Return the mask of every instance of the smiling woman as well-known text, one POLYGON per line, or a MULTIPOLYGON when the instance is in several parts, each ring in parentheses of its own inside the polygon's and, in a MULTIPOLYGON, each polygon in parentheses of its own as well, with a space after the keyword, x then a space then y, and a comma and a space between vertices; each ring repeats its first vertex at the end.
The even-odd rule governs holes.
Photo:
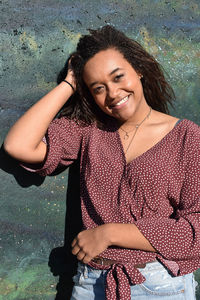
POLYGON ((141 77, 124 58, 120 52, 114 49, 107 49, 98 53, 85 64, 83 78, 95 101, 102 111, 111 116, 112 116, 121 122, 131 123, 141 119, 149 110, 149 108, 144 97, 142 85, 140 79, 141 77))
POLYGON ((193 271, 200 267, 199 249, 200 245, 200 202, 200 184, 199 180, 200 164, 200 128, 188 119, 180 120, 169 115, 167 106, 173 99, 173 92, 165 79, 161 68, 154 58, 145 51, 139 44, 111 26, 106 26, 98 30, 91 30, 89 35, 82 36, 75 51, 70 57, 58 77, 58 86, 40 100, 22 116, 10 130, 4 144, 5 150, 16 158, 25 163, 32 163, 33 170, 44 176, 50 174, 59 166, 68 166, 80 158, 80 193, 83 229, 79 234, 75 234, 72 244, 72 252, 77 258, 79 262, 77 273, 73 278, 74 284, 71 300, 114 299, 126 300, 135 299, 166 299, 170 300, 195 299, 193 271), (60 118, 54 118, 61 109, 60 118))

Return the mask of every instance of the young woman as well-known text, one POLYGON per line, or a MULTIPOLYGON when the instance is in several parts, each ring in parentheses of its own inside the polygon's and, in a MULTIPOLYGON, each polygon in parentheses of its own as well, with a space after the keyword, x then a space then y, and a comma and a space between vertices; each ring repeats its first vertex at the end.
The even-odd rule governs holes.
POLYGON ((159 65, 140 45, 112 27, 106 26, 98 30, 91 30, 89 35, 81 37, 76 50, 60 74, 58 86, 45 96, 25 113, 11 129, 5 140, 4 147, 8 153, 22 162, 40 165, 37 171, 44 176, 51 173, 60 165, 68 166, 80 157, 80 191, 83 229, 72 241, 72 252, 79 261, 77 275, 73 278, 75 283, 71 299, 92 300, 107 299, 111 300, 116 299, 124 300, 131 299, 175 299, 195 299, 193 271, 200 267, 200 183, 199 179, 200 169, 200 127, 187 119, 180 120, 168 114, 167 104, 171 102, 174 93, 166 81, 159 65), (61 118, 54 118, 64 105, 61 118))

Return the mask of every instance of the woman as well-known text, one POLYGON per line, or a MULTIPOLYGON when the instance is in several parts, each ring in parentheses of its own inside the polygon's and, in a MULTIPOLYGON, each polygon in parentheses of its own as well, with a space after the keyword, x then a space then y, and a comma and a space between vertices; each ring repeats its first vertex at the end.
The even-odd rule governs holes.
POLYGON ((71 299, 148 299, 185 299, 195 299, 193 271, 200 267, 200 237, 199 212, 200 184, 199 180, 200 164, 200 151, 199 146, 200 130, 197 125, 186 119, 180 120, 167 114, 167 104, 172 102, 173 93, 166 81, 159 65, 137 42, 133 41, 111 26, 106 26, 98 30, 91 30, 89 35, 83 36, 78 43, 76 51, 70 56, 70 60, 60 74, 58 86, 45 96, 24 114, 11 129, 6 138, 4 146, 8 153, 22 162, 40 165, 37 171, 44 176, 51 173, 60 165, 68 166, 80 156, 80 189, 83 229, 72 241, 72 253, 80 260, 71 299), (53 119, 66 102, 61 118, 53 119), (46 133, 46 141, 42 138, 46 133))

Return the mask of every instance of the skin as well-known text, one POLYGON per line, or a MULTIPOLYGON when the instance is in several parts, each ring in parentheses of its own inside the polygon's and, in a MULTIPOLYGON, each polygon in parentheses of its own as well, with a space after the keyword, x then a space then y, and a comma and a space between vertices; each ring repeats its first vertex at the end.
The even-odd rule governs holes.
MULTIPOLYGON (((142 74, 138 74, 128 62, 126 61, 121 53, 114 49, 108 49, 98 53, 85 64, 83 76, 84 80, 90 91, 97 105, 107 114, 117 119, 120 130, 121 126, 129 132, 133 127, 146 117, 150 109, 145 99, 141 82, 142 74), (116 106, 123 99, 128 100, 120 105, 116 106)), ((79 233, 72 243, 72 252, 80 260, 86 263, 106 249, 110 246, 119 246, 125 248, 139 249, 146 251, 157 252, 134 224, 119 224, 111 223, 99 226, 95 228, 83 231, 79 233)), ((134 144, 139 145, 137 149, 130 148, 130 153, 126 154, 127 163, 142 153, 146 150, 146 141, 149 148, 151 147, 172 129, 177 119, 157 112, 153 111, 151 120, 147 120, 142 133, 138 130, 137 135, 138 141, 134 144), (141 153, 136 154, 139 148, 141 153), (154 135, 151 134, 153 128, 154 135)), ((122 132, 119 132, 124 151, 130 141, 124 140, 122 132)))
POLYGON ((127 124, 140 122, 148 112, 149 108, 144 97, 142 85, 140 79, 142 75, 137 73, 127 61, 123 57, 121 53, 113 49, 108 49, 108 50, 99 52, 85 64, 83 77, 97 105, 107 114, 112 116, 118 120, 120 124, 127 124), (116 104, 126 97, 129 99, 124 103, 118 106, 116 104))
POLYGON ((142 84, 141 82, 142 74, 137 73, 120 52, 114 49, 108 49, 98 53, 87 62, 84 69, 83 77, 97 105, 107 114, 117 119, 119 124, 119 134, 121 138, 121 142, 125 153, 127 148, 130 144, 129 151, 125 154, 127 163, 131 162, 135 158, 143 153, 160 141, 174 126, 178 119, 156 111, 152 110, 150 116, 137 131, 137 135, 134 138, 134 143, 129 144, 134 132, 135 124, 140 124, 148 114, 150 109, 144 96, 142 84), (124 130, 131 133, 128 139, 124 139, 124 130), (128 100, 118 106, 115 105, 128 96, 128 100))
MULTIPOLYGON (((141 81, 142 74, 138 74, 117 50, 109 49, 98 53, 86 63, 84 70, 83 79, 89 88, 94 100, 97 104, 105 113, 114 117, 119 123, 119 133, 124 151, 130 141, 124 140, 124 133, 120 128, 129 132, 134 126, 142 121, 149 112, 149 107, 144 96, 141 81), (120 105, 116 106, 121 100, 128 100, 120 105)), ((41 141, 44 136, 51 121, 73 93, 72 89, 67 83, 62 82, 34 105, 18 120, 10 130, 4 142, 4 148, 10 155, 23 162, 34 163, 40 163, 44 161, 47 149, 46 144, 41 141)), ((154 252, 156 251, 146 238, 142 234, 134 224, 115 224, 110 223, 80 232, 74 239, 72 243, 72 252, 77 258, 85 263, 89 262, 110 246, 114 245, 126 248, 139 249, 154 252)), ((170 131, 176 123, 177 119, 167 115, 154 111, 152 111, 150 116, 142 125, 138 130, 134 140, 126 156, 127 163, 143 153, 154 145, 170 131)), ((73 72, 69 69, 68 73, 65 79, 71 83, 75 88, 76 84, 73 72)), ((130 138, 134 132, 133 130, 130 138)))
MULTIPOLYGON (((42 140, 42 139, 46 132, 50 123, 63 106, 73 93, 72 89, 66 82, 62 82, 43 97, 35 104, 12 126, 7 135, 4 141, 4 148, 6 152, 18 160, 27 163, 42 163, 45 158, 47 150, 47 146, 42 140), (38 120, 42 120, 42 122, 38 122, 38 120)), ((75 89, 76 85, 72 70, 69 69, 69 71, 65 79, 71 83, 75 89)))

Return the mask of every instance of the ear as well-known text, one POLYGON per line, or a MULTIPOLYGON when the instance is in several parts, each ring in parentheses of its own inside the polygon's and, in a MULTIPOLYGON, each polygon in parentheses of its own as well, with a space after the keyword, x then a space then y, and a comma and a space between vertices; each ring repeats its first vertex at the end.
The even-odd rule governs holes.
POLYGON ((143 78, 143 75, 139 73, 138 74, 138 75, 140 79, 143 78))

